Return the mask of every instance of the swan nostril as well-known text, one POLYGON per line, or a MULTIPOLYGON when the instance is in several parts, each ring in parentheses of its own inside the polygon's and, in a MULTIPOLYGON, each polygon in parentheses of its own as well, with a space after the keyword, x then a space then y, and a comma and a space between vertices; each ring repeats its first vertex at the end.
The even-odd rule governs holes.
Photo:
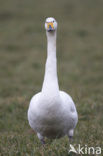
POLYGON ((50 24, 49 27, 50 28, 52 28, 50 24))

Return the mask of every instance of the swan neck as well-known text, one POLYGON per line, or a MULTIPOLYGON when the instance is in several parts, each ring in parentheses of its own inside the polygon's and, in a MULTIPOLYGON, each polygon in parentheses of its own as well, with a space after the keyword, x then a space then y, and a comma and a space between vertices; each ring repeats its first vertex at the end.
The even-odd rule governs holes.
POLYGON ((55 92, 59 91, 58 81, 57 72, 57 67, 56 52, 56 31, 52 33, 48 32, 47 32, 46 36, 47 34, 47 58, 45 66, 45 73, 44 80, 43 84, 42 91, 50 93, 54 93, 55 90, 55 92))
POLYGON ((49 35, 47 31, 47 58, 51 57, 55 59, 56 59, 56 32, 53 32, 53 35, 52 33, 50 34, 49 35))

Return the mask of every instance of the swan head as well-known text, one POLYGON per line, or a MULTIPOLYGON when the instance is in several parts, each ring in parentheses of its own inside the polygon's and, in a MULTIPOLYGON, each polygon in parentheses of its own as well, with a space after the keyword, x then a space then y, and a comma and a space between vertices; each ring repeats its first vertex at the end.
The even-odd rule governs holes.
POLYGON ((46 18, 45 24, 45 28, 47 32, 54 32, 57 28, 57 24, 56 20, 52 17, 47 17, 49 18, 46 18))

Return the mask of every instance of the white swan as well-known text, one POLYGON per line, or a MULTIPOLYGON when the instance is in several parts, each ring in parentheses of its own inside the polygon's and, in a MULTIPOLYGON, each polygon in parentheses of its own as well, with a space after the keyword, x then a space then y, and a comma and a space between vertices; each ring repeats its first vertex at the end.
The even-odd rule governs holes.
POLYGON ((47 58, 45 68, 45 73, 44 80, 41 92, 40 92, 33 96, 31 100, 30 105, 28 111, 28 120, 31 127, 37 134, 38 137, 43 144, 44 142, 44 137, 53 138, 58 138, 63 136, 67 134, 70 139, 73 135, 74 129, 76 126, 78 119, 77 111, 76 110, 75 105, 72 99, 68 94, 63 91, 60 91, 59 89, 57 73, 56 54, 56 37, 57 23, 55 19, 51 17, 46 19, 45 26, 47 38, 47 58))

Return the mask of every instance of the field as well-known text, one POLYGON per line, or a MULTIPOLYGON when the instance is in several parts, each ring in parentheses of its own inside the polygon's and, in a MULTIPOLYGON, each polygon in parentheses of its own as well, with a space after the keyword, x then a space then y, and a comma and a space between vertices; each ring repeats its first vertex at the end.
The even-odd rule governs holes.
MULTIPOLYGON (((45 147, 42 146, 36 135, 32 132, 27 120, 27 112, 30 100, 33 95, 41 90, 44 73, 46 57, 46 38, 44 26, 45 18, 51 16, 55 17, 58 22, 57 54, 58 62, 58 74, 60 89, 69 93, 75 102, 79 116, 79 121, 75 131, 73 145, 77 146, 79 143, 82 146, 94 147, 99 146, 103 149, 103 0, 88 0, 84 1, 80 0, 66 0, 44 1, 40 0, 36 1, 32 0, 10 0, 6 1, 2 0, 0 2, 0 156, 68 156, 69 147, 68 138, 65 137, 58 140, 56 139, 52 141, 47 139, 45 147)), ((103 150, 101 155, 103 155, 103 150)))

